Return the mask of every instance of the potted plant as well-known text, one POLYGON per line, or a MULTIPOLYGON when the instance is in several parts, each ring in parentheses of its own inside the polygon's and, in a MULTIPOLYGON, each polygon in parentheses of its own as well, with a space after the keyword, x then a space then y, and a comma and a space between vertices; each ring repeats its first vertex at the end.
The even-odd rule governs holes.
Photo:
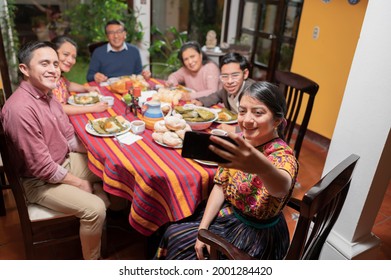
POLYGON ((65 12, 65 14, 70 23, 70 33, 78 43, 80 51, 87 53, 87 45, 92 42, 107 41, 104 28, 107 21, 112 20, 119 20, 125 23, 127 31, 127 40, 132 43, 136 44, 142 41, 144 34, 142 24, 138 20, 139 11, 134 11, 129 8, 126 1, 116 0, 95 0, 88 3, 81 3, 76 5, 65 12))
POLYGON ((18 65, 16 55, 19 49, 19 39, 18 34, 16 30, 14 22, 16 7, 14 0, 9 0, 6 5, 2 5, 0 10, 2 11, 0 19, 0 23, 3 41, 5 53, 7 60, 8 67, 10 78, 12 85, 10 86, 15 86, 18 82, 18 77, 17 73, 18 65))
POLYGON ((160 31, 156 26, 152 26, 151 33, 153 37, 152 42, 149 48, 150 56, 152 61, 150 65, 151 71, 154 76, 158 76, 160 78, 165 79, 167 75, 181 67, 181 62, 178 57, 178 54, 182 46, 188 39, 186 31, 180 32, 174 27, 167 28, 165 32, 160 31))

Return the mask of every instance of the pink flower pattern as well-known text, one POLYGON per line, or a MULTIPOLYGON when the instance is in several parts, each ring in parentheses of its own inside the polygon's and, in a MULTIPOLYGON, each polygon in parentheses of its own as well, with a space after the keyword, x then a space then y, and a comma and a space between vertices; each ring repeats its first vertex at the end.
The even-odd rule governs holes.
POLYGON ((55 96, 58 101, 62 104, 66 104, 70 95, 69 90, 68 92, 68 87, 70 83, 65 77, 61 76, 57 82, 57 84, 56 88, 52 90, 53 95, 55 96))
MULTIPOLYGON (((255 174, 246 173, 239 170, 229 169, 219 167, 214 179, 215 183, 222 185, 223 190, 226 200, 245 214, 260 219, 268 219, 280 213, 283 207, 292 194, 294 183, 293 183, 289 194, 282 198, 274 197, 268 193, 267 189, 263 185, 262 180, 255 174)), ((298 170, 298 163, 294 156, 291 148, 281 139, 276 139, 257 148, 278 168, 286 170, 291 176, 295 180, 298 170)))

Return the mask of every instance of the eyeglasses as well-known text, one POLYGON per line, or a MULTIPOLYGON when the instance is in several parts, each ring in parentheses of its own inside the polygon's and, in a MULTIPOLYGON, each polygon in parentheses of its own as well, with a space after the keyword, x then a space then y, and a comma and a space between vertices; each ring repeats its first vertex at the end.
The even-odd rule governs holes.
POLYGON ((108 35, 112 35, 117 34, 118 35, 122 34, 125 30, 123 29, 119 29, 121 30, 111 31, 107 31, 106 34, 108 35))
POLYGON ((230 77, 231 77, 232 82, 233 81, 238 81, 241 77, 242 72, 233 72, 235 73, 227 74, 221 74, 220 76, 220 80, 223 82, 228 82, 230 77))

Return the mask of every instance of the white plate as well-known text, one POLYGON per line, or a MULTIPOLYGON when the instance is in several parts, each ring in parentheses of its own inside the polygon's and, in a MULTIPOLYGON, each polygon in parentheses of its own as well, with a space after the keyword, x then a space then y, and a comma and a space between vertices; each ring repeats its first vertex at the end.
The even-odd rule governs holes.
POLYGON ((215 162, 211 161, 207 161, 195 159, 193 160, 201 164, 209 166, 217 166, 219 165, 215 162))
POLYGON ((182 145, 174 146, 174 147, 166 145, 166 144, 159 142, 155 140, 154 141, 154 142, 164 147, 175 149, 179 149, 182 148, 182 145))
MULTIPOLYGON (((217 123, 224 124, 234 124, 238 122, 237 118, 234 120, 226 121, 222 121, 217 119, 215 122, 217 123)), ((221 112, 221 109, 220 110, 221 112)))
POLYGON ((108 86, 111 84, 116 82, 120 80, 120 77, 114 77, 110 78, 106 81, 105 82, 101 82, 100 85, 101 87, 108 86))
MULTIPOLYGON (((96 104, 97 103, 89 104, 81 104, 75 103, 74 98, 76 96, 87 96, 91 94, 89 93, 80 93, 73 95, 69 97, 67 103, 68 101, 68 104, 75 106, 92 106, 96 104)), ((101 100, 101 96, 97 95, 99 96, 99 100, 101 100)))
POLYGON ((101 134, 95 131, 95 130, 90 123, 90 122, 87 123, 85 127, 86 131, 91 134, 95 136, 102 137, 111 137, 117 135, 121 135, 127 132, 131 129, 131 126, 129 121, 125 120, 125 123, 122 125, 126 127, 126 129, 125 130, 117 133, 115 133, 101 134))
POLYGON ((226 121, 221 121, 217 120, 214 122, 221 124, 236 124, 238 122, 237 118, 236 120, 226 121))

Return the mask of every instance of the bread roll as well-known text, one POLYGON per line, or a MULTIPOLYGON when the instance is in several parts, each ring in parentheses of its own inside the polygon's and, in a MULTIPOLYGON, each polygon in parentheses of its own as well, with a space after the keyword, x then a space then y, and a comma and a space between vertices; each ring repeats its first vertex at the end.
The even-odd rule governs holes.
POLYGON ((170 130, 166 127, 165 122, 164 120, 159 120, 161 121, 157 121, 154 125, 154 131, 156 132, 160 132, 162 133, 168 131, 170 130))
POLYGON ((152 134, 152 138, 156 141, 160 143, 163 143, 163 133, 157 132, 153 132, 152 134))
POLYGON ((175 116, 168 116, 170 117, 166 117, 165 120, 166 127, 170 130, 175 131, 183 129, 186 127, 186 121, 183 119, 179 118, 175 116))
POLYGON ((168 131, 170 132, 167 132, 163 133, 163 143, 167 145, 167 146, 174 147, 181 145, 182 145, 182 139, 174 132, 168 131))

